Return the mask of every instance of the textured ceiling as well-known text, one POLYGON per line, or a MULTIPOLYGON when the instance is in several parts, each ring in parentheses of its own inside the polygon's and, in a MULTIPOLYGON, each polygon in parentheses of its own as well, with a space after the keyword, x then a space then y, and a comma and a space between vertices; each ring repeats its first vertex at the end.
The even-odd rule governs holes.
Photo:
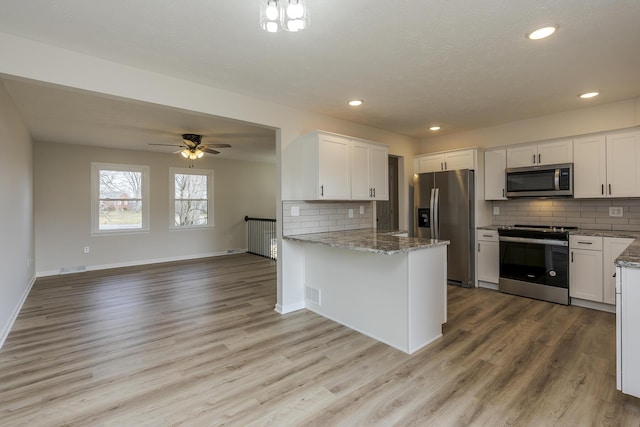
POLYGON ((299 33, 265 33, 258 26, 258 0, 227 1, 127 0, 4 0, 0 9, 0 31, 251 96, 420 138, 429 136, 428 126, 439 123, 445 132, 455 132, 640 96, 640 0, 488 0, 475 2, 456 0, 309 0, 311 26, 299 33), (543 24, 559 24, 559 31, 549 39, 535 42, 525 40, 525 33, 543 24), (589 101, 578 100, 578 93, 599 90, 602 95, 589 101), (356 110, 346 105, 347 99, 362 98, 366 104, 356 110))

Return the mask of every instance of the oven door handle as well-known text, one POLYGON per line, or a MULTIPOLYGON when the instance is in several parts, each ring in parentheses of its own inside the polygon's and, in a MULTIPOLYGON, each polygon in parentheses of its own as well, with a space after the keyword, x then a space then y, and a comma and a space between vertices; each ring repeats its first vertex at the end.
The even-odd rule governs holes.
POLYGON ((500 236, 499 241, 537 244, 553 246, 568 246, 569 242, 564 240, 544 239, 539 239, 516 237, 504 236, 500 236))

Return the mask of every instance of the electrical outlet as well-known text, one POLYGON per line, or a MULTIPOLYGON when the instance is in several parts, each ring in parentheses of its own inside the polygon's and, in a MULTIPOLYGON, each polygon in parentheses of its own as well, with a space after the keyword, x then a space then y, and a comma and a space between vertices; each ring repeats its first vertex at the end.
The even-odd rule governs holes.
POLYGON ((500 215, 500 208, 499 206, 495 206, 494 208, 493 206, 493 215, 500 215))
POLYGON ((621 207, 609 207, 609 216, 612 217, 622 217, 623 215, 623 208, 621 207))
POLYGON ((363 205, 360 205, 359 210, 359 212, 362 216, 365 212, 365 210, 363 205))
POLYGON ((299 207, 297 206, 292 206, 291 209, 291 216, 299 216, 299 207))
POLYGON ((353 209, 348 209, 348 216, 349 218, 353 218, 354 213, 353 209))
POLYGON ((90 248, 89 246, 85 246, 83 249, 83 253, 86 254, 90 253, 90 248))

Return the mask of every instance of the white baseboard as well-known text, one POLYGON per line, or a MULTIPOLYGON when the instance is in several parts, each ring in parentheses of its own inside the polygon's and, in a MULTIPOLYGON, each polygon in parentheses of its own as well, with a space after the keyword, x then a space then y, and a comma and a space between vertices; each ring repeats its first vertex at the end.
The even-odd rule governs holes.
POLYGON ((494 290, 498 290, 499 289, 498 284, 493 283, 484 281, 478 280, 478 287, 494 290))
POLYGON ((35 274, 31 279, 29 284, 23 293, 18 303, 15 307, 10 317, 8 322, 4 325, 0 333, 0 349, 1 349, 13 326, 30 291, 34 284, 36 280, 35 274))
POLYGON ((616 312, 616 306, 608 304, 579 299, 577 298, 571 298, 570 305, 577 306, 585 308, 593 309, 607 312, 614 313, 616 312))
POLYGON ((293 304, 286 305, 284 306, 280 304, 276 304, 274 310, 280 314, 286 314, 291 312, 300 310, 305 308, 306 306, 304 301, 303 301, 293 304))
POLYGON ((180 261, 228 255, 242 253, 246 253, 248 249, 234 249, 225 251, 187 255, 183 256, 170 257, 132 261, 118 263, 83 266, 85 268, 79 271, 62 272, 62 269, 43 271, 36 272, 36 277, 43 277, 54 276, 62 274, 73 274, 79 272, 93 271, 117 268, 145 265, 159 263, 180 261))

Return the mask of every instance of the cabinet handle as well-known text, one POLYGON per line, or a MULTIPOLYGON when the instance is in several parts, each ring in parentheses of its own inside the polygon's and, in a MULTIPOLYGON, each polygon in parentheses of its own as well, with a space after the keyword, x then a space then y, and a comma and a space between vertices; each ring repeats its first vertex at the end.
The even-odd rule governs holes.
POLYGON ((503 187, 502 192, 502 197, 505 197, 505 191, 503 187))
POLYGON ((533 154, 533 159, 532 163, 534 164, 537 162, 535 160, 536 156, 537 155, 533 154))
POLYGON ((538 154, 538 164, 542 163, 541 162, 541 154, 538 154))
POLYGON ((591 242, 579 241, 576 243, 581 244, 585 244, 590 245, 594 243, 591 242))
POLYGON ((481 236, 489 238, 494 237, 491 235, 485 235, 487 234, 481 236))
POLYGON ((604 184, 601 184, 601 194, 604 195, 604 184))
POLYGON ((441 162, 441 170, 444 170, 444 164, 445 163, 441 162))
POLYGON ((323 196, 324 196, 324 185, 321 185, 320 188, 321 190, 320 195, 323 196))
POLYGON ((478 243, 478 254, 480 251, 480 243, 478 243))
POLYGON ((369 191, 369 197, 372 197, 372 188, 370 188, 369 191))
POLYGON ((445 160, 444 165, 444 169, 447 170, 447 164, 445 160))
POLYGON ((373 196, 375 199, 376 195, 376 189, 374 186, 373 191, 373 196))
POLYGON ((608 184, 609 194, 610 196, 612 193, 611 184, 608 184))
POLYGON ((616 276, 616 273, 614 273, 612 277, 613 278, 617 277, 616 276))

